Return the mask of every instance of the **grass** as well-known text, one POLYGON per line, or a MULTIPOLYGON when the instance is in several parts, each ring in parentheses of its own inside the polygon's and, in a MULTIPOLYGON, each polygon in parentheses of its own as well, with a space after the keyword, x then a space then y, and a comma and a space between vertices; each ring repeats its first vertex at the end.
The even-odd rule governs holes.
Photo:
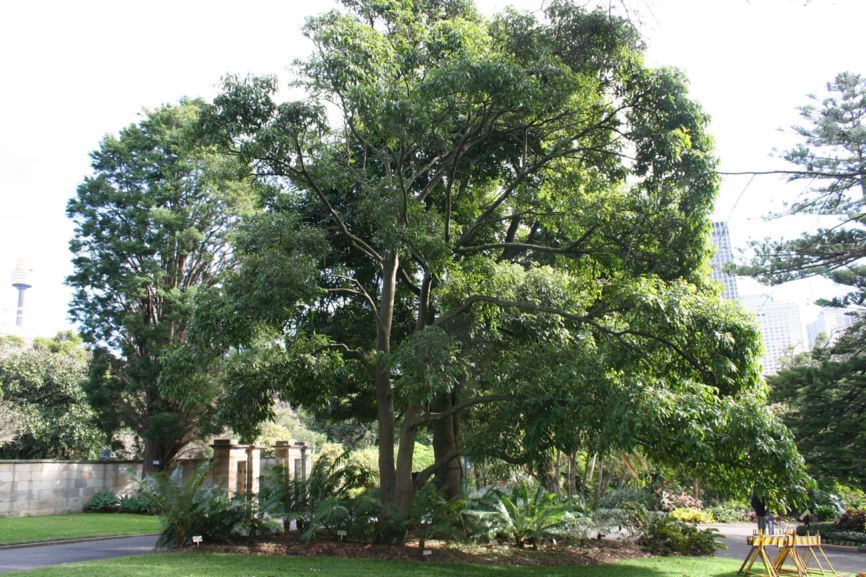
POLYGON ((305 557, 263 557, 191 552, 159 554, 74 564, 25 572, 9 573, 9 577, 266 577, 377 577, 385 575, 389 577, 735 577, 739 563, 733 560, 716 558, 687 558, 677 557, 645 559, 586 567, 506 567, 487 565, 453 565, 417 562, 305 557))
POLYGON ((78 513, 74 514, 11 518, 0 518, 0 544, 10 544, 92 537, 134 535, 139 534, 154 533, 159 531, 159 518, 155 516, 114 513, 78 513))

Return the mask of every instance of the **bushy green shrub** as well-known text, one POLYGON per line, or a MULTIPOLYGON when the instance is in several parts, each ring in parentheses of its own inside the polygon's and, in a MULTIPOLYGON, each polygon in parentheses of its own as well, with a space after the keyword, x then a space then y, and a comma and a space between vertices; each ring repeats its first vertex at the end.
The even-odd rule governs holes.
POLYGON ((825 504, 815 506, 813 512, 814 516, 818 518, 822 522, 830 521, 834 520, 837 516, 837 511, 835 507, 831 505, 825 504))
POLYGON ((748 513, 745 509, 740 509, 733 507, 722 505, 716 505, 707 508, 706 511, 712 515, 716 522, 721 523, 734 523, 747 521, 749 520, 748 513))
POLYGON ((301 536, 303 542, 308 542, 321 532, 325 532, 332 538, 336 538, 362 542, 369 542, 375 537, 377 528, 375 521, 380 509, 380 504, 375 492, 371 491, 351 498, 339 498, 330 496, 323 499, 307 522, 301 536))
POLYGON ((707 556, 714 555, 717 549, 724 548, 723 537, 716 529, 708 529, 702 530, 692 525, 680 521, 669 515, 646 511, 643 507, 633 505, 628 508, 631 523, 637 531, 639 535, 637 543, 655 555, 671 555, 675 554, 701 556, 707 556))
POLYGON ((289 479, 286 469, 281 466, 271 468, 265 475, 259 497, 262 510, 271 515, 284 519, 286 526, 292 520, 296 521, 298 528, 303 532, 308 524, 319 515, 319 507, 328 498, 330 505, 347 500, 351 497, 363 493, 375 483, 375 473, 359 461, 352 458, 350 453, 343 452, 332 446, 322 451, 316 460, 307 479, 289 479))
POLYGON ((118 503, 118 509, 120 513, 143 514, 155 514, 158 512, 155 504, 148 497, 140 495, 124 495, 119 498, 118 503))
MULTIPOLYGON (((808 531, 811 534, 820 533, 823 540, 827 542, 841 544, 849 544, 863 547, 866 546, 866 532, 852 531, 839 529, 834 522, 821 522, 809 524, 808 531)), ((798 535, 805 535, 807 531, 807 527, 803 525, 799 525, 796 530, 798 535)))
POLYGON ((160 513, 161 532, 157 542, 157 548, 168 548, 181 547, 190 543, 193 536, 200 535, 207 541, 222 542, 229 541, 236 532, 236 526, 244 521, 245 512, 243 502, 229 499, 223 490, 203 486, 208 467, 204 464, 194 471, 188 480, 184 481, 182 468, 178 467, 169 475, 162 473, 152 475, 141 481, 141 493, 155 504, 160 513))
POLYGON ((714 523, 715 519, 712 513, 713 512, 696 509, 684 508, 676 508, 669 513, 670 516, 680 521, 688 523, 714 523))
POLYGON ((103 490, 96 493, 88 500, 83 509, 86 512, 114 512, 118 511, 120 501, 116 495, 111 491, 107 490, 103 490))
POLYGON ((600 509, 622 509, 627 503, 638 503, 646 509, 655 509, 658 505, 658 498, 651 490, 627 487, 607 493, 597 501, 596 507, 600 509))

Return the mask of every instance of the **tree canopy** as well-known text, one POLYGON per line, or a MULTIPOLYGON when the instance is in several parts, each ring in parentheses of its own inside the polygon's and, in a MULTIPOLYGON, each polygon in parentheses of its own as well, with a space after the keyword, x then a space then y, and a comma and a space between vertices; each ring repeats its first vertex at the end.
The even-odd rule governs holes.
POLYGON ((639 35, 626 20, 561 1, 548 5, 542 18, 509 10, 488 21, 463 1, 387 2, 345 0, 342 7, 309 20, 304 30, 315 46, 314 55, 298 64, 297 84, 308 92, 305 100, 277 103, 273 78, 231 79, 202 117, 202 129, 216 143, 247 161, 271 188, 261 213, 245 222, 235 241, 241 270, 204 296, 196 312, 196 333, 225 363, 224 415, 234 428, 252 438, 278 398, 335 420, 349 415, 377 421, 382 510, 407 513, 412 494, 434 474, 452 488, 459 479, 459 457, 467 452, 532 463, 546 447, 573 449, 586 441, 620 447, 647 446, 663 459, 681 459, 732 490, 749 491, 756 476, 786 489, 803 481, 801 463, 788 433, 763 407, 766 393, 759 374, 757 331, 737 308, 721 303, 707 276, 709 215, 718 185, 706 116, 688 96, 685 79, 675 70, 647 68, 642 62, 639 35), (412 450, 420 431, 432 434, 436 463, 412 477, 412 450))
POLYGON ((0 358, 0 425, 12 423, 13 434, 0 445, 0 458, 36 459, 43 458, 95 457, 99 448, 105 444, 105 439, 96 426, 93 413, 82 387, 87 372, 87 355, 80 338, 70 333, 61 333, 52 339, 35 339, 33 347, 11 351, 0 358))
POLYGON ((94 351, 86 389, 104 430, 110 433, 126 426, 145 440, 145 470, 165 468, 188 442, 201 436, 213 420, 213 376, 185 351, 186 329, 195 292, 216 282, 220 272, 231 266, 233 257, 227 239, 239 216, 251 208, 252 189, 243 164, 200 143, 194 132, 202 103, 186 99, 179 104, 146 112, 142 121, 105 138, 92 154, 93 174, 85 179, 66 210, 77 226, 70 246, 75 270, 67 281, 75 290, 69 315, 81 324, 83 336, 94 351), (192 364, 200 368, 193 379, 185 368, 192 364))
MULTIPOLYGON (((866 270, 863 263, 866 252, 866 93, 866 79, 854 73, 844 72, 827 84, 824 96, 810 96, 811 103, 800 108, 804 124, 793 127, 802 141, 784 156, 799 169, 790 173, 790 180, 808 180, 811 186, 788 208, 786 214, 806 214, 835 219, 834 225, 803 233, 796 239, 767 240, 754 243, 756 255, 751 263, 739 269, 765 282, 776 284, 814 276, 822 276, 850 289, 845 297, 821 300, 818 304, 862 307, 866 301, 866 270)), ((862 317, 839 343, 821 346, 772 378, 773 398, 785 406, 784 421, 792 430, 812 472, 824 479, 866 486, 860 459, 864 449, 863 414, 864 408, 863 383, 864 352, 862 348, 864 326, 862 317)))
POLYGON ((796 201, 789 205, 785 214, 805 214, 835 218, 835 225, 803 233, 799 238, 784 240, 766 240, 754 243, 757 254, 750 266, 740 267, 741 272, 754 276, 763 282, 777 284, 813 276, 822 276, 852 289, 845 297, 831 300, 825 303, 840 306, 866 304, 866 270, 862 262, 866 254, 866 137, 866 79, 855 73, 843 72, 827 84, 825 97, 811 96, 812 103, 799 108, 805 124, 793 127, 803 141, 783 156, 801 170, 790 172, 789 179, 793 181, 807 180, 812 184, 796 201))

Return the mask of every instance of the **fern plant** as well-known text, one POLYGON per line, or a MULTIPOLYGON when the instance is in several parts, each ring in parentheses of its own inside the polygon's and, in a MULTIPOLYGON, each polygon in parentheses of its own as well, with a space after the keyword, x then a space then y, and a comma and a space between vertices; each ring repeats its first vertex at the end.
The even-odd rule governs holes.
POLYGON ((283 518, 286 527, 292 520, 296 521, 299 530, 304 531, 309 523, 317 516, 321 516, 320 505, 327 500, 329 506, 345 500, 352 495, 374 484, 376 475, 369 469, 351 460, 348 452, 329 451, 323 453, 317 458, 307 479, 289 479, 285 467, 280 466, 274 467, 266 474, 261 495, 262 509, 272 515, 283 518))
POLYGON ((206 540, 223 541, 229 540, 235 527, 242 519, 244 513, 240 505, 228 498, 223 490, 204 486, 208 468, 208 464, 201 464, 188 479, 184 481, 182 468, 178 467, 170 474, 160 473, 149 476, 141 481, 141 493, 155 505, 160 513, 161 530, 157 543, 157 548, 181 547, 189 543, 194 535, 202 535, 206 540))
POLYGON ((512 490, 510 495, 494 493, 492 503, 488 496, 486 509, 472 511, 469 513, 479 518, 491 539, 507 539, 521 547, 528 545, 535 547, 545 539, 559 535, 568 523, 571 516, 566 506, 559 501, 556 495, 547 491, 541 485, 533 491, 529 484, 522 482, 512 490))

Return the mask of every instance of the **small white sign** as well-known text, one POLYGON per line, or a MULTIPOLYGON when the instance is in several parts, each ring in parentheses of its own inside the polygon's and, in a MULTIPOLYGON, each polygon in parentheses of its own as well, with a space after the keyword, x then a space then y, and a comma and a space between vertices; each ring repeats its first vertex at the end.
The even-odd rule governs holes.
POLYGON ((432 550, 428 549, 425 549, 422 551, 422 555, 426 557, 427 556, 431 556, 432 554, 432 550))
POLYGON ((160 461, 158 460, 153 460, 152 463, 154 466, 158 466, 160 465, 160 461))
POLYGON ((347 535, 347 531, 345 530, 339 530, 335 533, 340 537, 343 537, 347 535))
POLYGON ((192 537, 192 542, 197 546, 203 542, 203 538, 201 535, 197 535, 192 537))

